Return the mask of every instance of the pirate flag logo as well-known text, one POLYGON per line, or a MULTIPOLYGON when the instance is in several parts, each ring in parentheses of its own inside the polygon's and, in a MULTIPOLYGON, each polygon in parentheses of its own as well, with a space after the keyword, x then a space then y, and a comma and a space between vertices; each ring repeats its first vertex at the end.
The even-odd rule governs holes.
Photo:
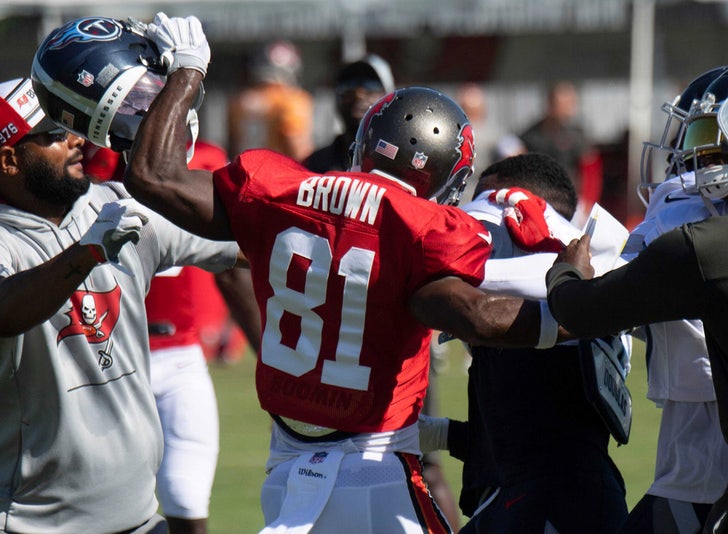
POLYGON ((84 291, 80 290, 73 293, 70 298, 71 306, 66 313, 70 320, 69 324, 60 330, 57 337, 57 343, 70 336, 84 335, 89 343, 105 343, 104 348, 99 350, 99 365, 104 369, 110 367, 113 362, 111 351, 113 344, 110 336, 116 325, 119 317, 121 292, 117 284, 112 290, 105 292, 84 291))

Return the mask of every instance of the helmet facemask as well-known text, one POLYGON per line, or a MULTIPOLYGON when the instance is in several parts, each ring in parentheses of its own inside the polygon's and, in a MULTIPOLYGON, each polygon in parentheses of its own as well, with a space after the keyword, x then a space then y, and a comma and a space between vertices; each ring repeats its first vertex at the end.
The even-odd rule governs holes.
POLYGON ((688 120, 695 117, 696 106, 712 88, 712 94, 723 95, 717 100, 723 100, 728 94, 725 82, 728 78, 724 76, 728 71, 728 66, 721 66, 709 70, 699 75, 670 103, 663 104, 661 109, 668 117, 659 143, 645 142, 642 154, 640 171, 641 181, 637 194, 646 207, 648 203, 650 192, 666 179, 678 175, 687 193, 695 193, 692 177, 688 176, 694 164, 686 165, 683 142, 686 133, 688 120))
POLYGON ((675 144, 688 113, 676 105, 678 98, 672 103, 664 103, 660 109, 668 116, 660 139, 658 143, 644 142, 640 167, 640 174, 641 182, 638 189, 638 195, 643 204, 647 206, 651 192, 669 176, 678 175, 675 144))
POLYGON ((679 175, 683 176, 691 171, 695 173, 695 184, 699 192, 709 200, 719 200, 728 195, 728 143, 717 122, 717 114, 718 106, 715 95, 707 92, 703 99, 699 102, 694 103, 689 112, 680 135, 680 148, 677 152, 676 159, 679 175))

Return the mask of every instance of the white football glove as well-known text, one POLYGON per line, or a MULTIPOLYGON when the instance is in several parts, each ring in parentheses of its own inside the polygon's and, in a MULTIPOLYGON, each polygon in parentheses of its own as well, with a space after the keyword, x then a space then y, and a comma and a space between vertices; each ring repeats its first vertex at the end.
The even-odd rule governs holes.
POLYGON ((130 241, 138 243, 142 226, 148 222, 148 217, 136 209, 128 207, 132 199, 125 199, 117 202, 110 202, 103 206, 96 220, 78 242, 82 245, 93 245, 98 247, 102 252, 105 259, 127 274, 134 276, 129 270, 119 264, 119 253, 124 244, 130 241))
POLYGON ((447 439, 450 419, 442 417, 434 417, 420 414, 418 422, 420 449, 423 454, 440 450, 447 450, 447 439))
POLYGON ((169 18, 164 12, 158 12, 155 17, 153 22, 148 24, 146 30, 146 36, 155 43, 161 54, 162 61, 167 67, 167 75, 181 68, 191 68, 199 71, 205 76, 211 55, 210 48, 200 22, 195 16, 169 18))

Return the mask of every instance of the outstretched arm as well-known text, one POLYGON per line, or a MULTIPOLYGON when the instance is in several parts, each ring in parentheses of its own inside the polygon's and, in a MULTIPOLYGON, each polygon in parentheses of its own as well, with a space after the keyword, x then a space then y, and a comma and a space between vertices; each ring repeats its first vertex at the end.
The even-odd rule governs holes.
POLYGON ((40 266, 0 279, 0 336, 7 337, 18 335, 43 322, 55 314, 69 297, 79 286, 98 263, 90 247, 74 244, 60 254, 40 266))
MULTIPOLYGON (((472 345, 508 347, 535 347, 541 344, 542 335, 541 324, 541 306, 539 302, 482 291, 455 277, 447 277, 429 283, 414 293, 410 299, 409 306, 414 317, 428 327, 446 332, 472 345)), ((554 342, 572 338, 569 333, 559 327, 552 337, 554 342)))
POLYGON ((214 192, 211 172, 188 169, 186 159, 188 137, 187 124, 188 113, 199 93, 209 59, 209 47, 198 20, 193 17, 170 19, 159 13, 147 31, 163 53, 163 57, 171 56, 167 82, 148 110, 135 137, 124 179, 129 192, 138 200, 182 228, 207 238, 231 240, 232 235, 226 213, 214 192))
POLYGON ((250 270, 245 268, 235 268, 216 274, 215 278, 217 285, 229 309, 231 316, 242 329, 255 352, 259 352, 261 340, 261 324, 260 315, 255 298, 250 270))
POLYGON ((0 338, 18 335, 47 320, 57 312, 70 296, 82 283, 97 264, 110 262, 123 271, 128 272, 127 268, 119 264, 119 251, 128 242, 138 242, 141 228, 147 221, 146 216, 130 208, 123 201, 105 204, 96 220, 78 242, 39 266, 0 279, 0 338))
POLYGON ((226 214, 215 196, 211 171, 189 170, 186 163, 187 130, 186 118, 202 79, 201 73, 192 69, 180 69, 169 76, 166 84, 153 103, 141 124, 132 148, 124 179, 125 186, 135 198, 177 225, 196 234, 212 239, 232 239, 226 214))
POLYGON ((588 236, 572 241, 547 273, 548 301, 554 316, 575 334, 584 337, 598 337, 619 332, 635 326, 685 318, 700 318, 705 312, 706 298, 705 289, 708 285, 703 279, 687 229, 678 229, 667 233, 656 240, 628 264, 591 280, 593 270, 589 264, 588 252, 589 240, 588 236))

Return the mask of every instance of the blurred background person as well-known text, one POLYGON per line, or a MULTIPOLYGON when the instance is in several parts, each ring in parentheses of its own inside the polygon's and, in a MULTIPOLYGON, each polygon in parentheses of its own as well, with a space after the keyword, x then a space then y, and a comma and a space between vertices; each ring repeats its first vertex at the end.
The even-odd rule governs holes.
POLYGON ((248 61, 247 68, 250 85, 236 94, 229 100, 227 112, 227 150, 229 155, 236 155, 246 149, 255 148, 268 148, 282 153, 300 161, 312 152, 313 146, 312 124, 314 107, 312 96, 299 85, 303 62, 298 48, 289 41, 279 40, 264 45, 254 50, 248 61))
POLYGON ((566 169, 576 188, 578 201, 577 211, 574 216, 574 223, 578 228, 584 223, 593 204, 600 200, 602 188, 602 166, 600 154, 595 150, 582 127, 576 120, 579 108, 579 95, 575 85, 568 81, 558 81, 549 88, 546 101, 546 107, 543 117, 527 128, 519 136, 528 151, 547 154, 554 158, 566 169))
POLYGON ((345 65, 339 70, 334 87, 337 113, 343 125, 343 131, 328 145, 319 148, 309 155, 303 163, 310 171, 323 173, 331 170, 346 170, 350 168, 350 148, 355 138, 360 120, 372 104, 384 95, 393 91, 395 87, 393 75, 389 63, 378 55, 370 54, 358 60, 345 65))
POLYGON ((467 182, 462 198, 467 199, 472 198, 473 194, 480 172, 491 163, 491 149, 492 145, 488 131, 488 103, 485 91, 479 84, 472 82, 464 82, 457 87, 455 93, 455 99, 463 109, 470 120, 473 132, 476 153, 475 170, 467 182))

